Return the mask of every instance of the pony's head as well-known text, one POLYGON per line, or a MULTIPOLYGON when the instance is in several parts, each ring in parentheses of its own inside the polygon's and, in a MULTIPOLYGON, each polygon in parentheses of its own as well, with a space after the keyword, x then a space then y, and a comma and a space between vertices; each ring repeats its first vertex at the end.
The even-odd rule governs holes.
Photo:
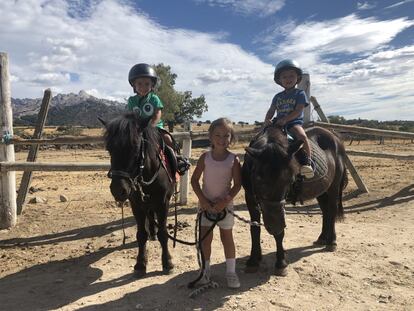
POLYGON ((139 165, 144 137, 148 140, 155 141, 156 129, 149 124, 150 119, 142 119, 134 112, 128 112, 117 117, 108 122, 102 122, 105 127, 104 139, 106 148, 110 155, 110 161, 111 167, 108 175, 111 179, 110 190, 116 201, 123 202, 129 198, 135 187, 135 180, 139 173, 139 165))
POLYGON ((245 161, 249 169, 251 190, 260 206, 262 211, 265 226, 268 232, 272 234, 277 234, 283 230, 284 226, 284 208, 285 198, 291 184, 295 175, 298 170, 298 164, 293 155, 298 151, 302 144, 301 140, 288 146, 287 138, 279 128, 271 128, 261 135, 246 148, 246 156, 245 161))

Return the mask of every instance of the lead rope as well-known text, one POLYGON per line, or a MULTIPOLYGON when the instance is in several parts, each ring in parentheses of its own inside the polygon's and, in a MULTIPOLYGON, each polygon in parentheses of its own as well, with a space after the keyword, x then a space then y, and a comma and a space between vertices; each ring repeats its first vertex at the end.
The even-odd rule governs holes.
POLYGON ((177 247, 176 246, 177 227, 178 225, 177 208, 178 201, 177 196, 178 192, 177 191, 177 182, 175 182, 174 191, 174 205, 175 223, 173 237, 174 237, 173 242, 173 248, 177 247))
MULTIPOLYGON (((205 235, 200 239, 199 238, 198 232, 202 233, 201 232, 201 218, 202 212, 198 212, 196 220, 196 228, 198 225, 198 229, 195 230, 195 241, 199 240, 197 244, 197 257, 200 270, 199 276, 193 281, 188 284, 188 288, 194 288, 195 284, 203 277, 205 270, 205 261, 204 254, 202 248, 202 242, 207 235, 213 230, 217 222, 213 224, 205 235)), ((219 287, 218 283, 211 280, 207 283, 197 288, 190 292, 189 297, 194 298, 207 290, 211 288, 213 289, 219 287)))
POLYGON ((126 235, 125 230, 124 213, 124 207, 126 203, 126 201, 124 202, 117 202, 119 208, 120 207, 121 207, 122 223, 123 239, 123 245, 127 244, 126 243, 126 235))

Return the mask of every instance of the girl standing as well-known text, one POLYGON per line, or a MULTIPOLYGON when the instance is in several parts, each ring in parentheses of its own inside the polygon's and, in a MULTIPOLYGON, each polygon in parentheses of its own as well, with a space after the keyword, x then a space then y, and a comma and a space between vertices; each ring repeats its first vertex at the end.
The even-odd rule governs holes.
MULTIPOLYGON (((209 137, 212 149, 202 154, 192 175, 191 182, 193 189, 199 200, 199 205, 202 212, 200 237, 203 237, 214 223, 206 217, 206 213, 217 214, 226 209, 233 210, 233 199, 239 191, 241 187, 241 170, 239 158, 233 153, 228 150, 229 146, 234 140, 234 132, 231 121, 226 118, 221 118, 212 122, 209 128, 209 137), (202 174, 202 188, 199 182, 202 174)), ((220 229, 220 235, 224 250, 226 261, 226 279, 228 288, 236 288, 240 287, 240 282, 235 269, 236 264, 235 255, 235 247, 232 230, 234 223, 234 216, 230 213, 226 213, 224 218, 216 223, 220 229)), ((202 242, 202 248, 205 259, 205 267, 204 274, 199 283, 204 284, 210 282, 210 267, 211 245, 213 238, 213 231, 211 231, 202 242)))

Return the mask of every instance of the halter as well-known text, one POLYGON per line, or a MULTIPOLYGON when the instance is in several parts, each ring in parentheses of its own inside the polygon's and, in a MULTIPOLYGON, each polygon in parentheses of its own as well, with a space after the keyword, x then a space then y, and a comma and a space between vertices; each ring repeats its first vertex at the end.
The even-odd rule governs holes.
POLYGON ((146 202, 150 196, 143 191, 142 186, 148 186, 152 184, 158 177, 161 166, 162 161, 158 153, 157 155, 158 159, 158 166, 155 172, 151 178, 147 181, 144 180, 143 173, 145 165, 145 160, 146 144, 148 141, 144 136, 143 132, 143 137, 138 148, 139 150, 138 155, 139 153, 138 162, 138 169, 136 174, 132 174, 126 171, 120 170, 116 170, 110 169, 107 174, 108 178, 113 179, 113 177, 117 177, 125 179, 129 182, 132 188, 139 193, 142 202, 146 202))

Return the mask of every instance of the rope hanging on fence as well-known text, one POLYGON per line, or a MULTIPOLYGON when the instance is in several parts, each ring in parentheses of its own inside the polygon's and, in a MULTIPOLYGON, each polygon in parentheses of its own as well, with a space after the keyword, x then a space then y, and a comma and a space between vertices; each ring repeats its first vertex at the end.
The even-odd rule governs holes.
POLYGON ((2 137, 1 143, 6 144, 6 145, 10 144, 10 143, 13 138, 13 136, 9 131, 5 131, 2 137))

